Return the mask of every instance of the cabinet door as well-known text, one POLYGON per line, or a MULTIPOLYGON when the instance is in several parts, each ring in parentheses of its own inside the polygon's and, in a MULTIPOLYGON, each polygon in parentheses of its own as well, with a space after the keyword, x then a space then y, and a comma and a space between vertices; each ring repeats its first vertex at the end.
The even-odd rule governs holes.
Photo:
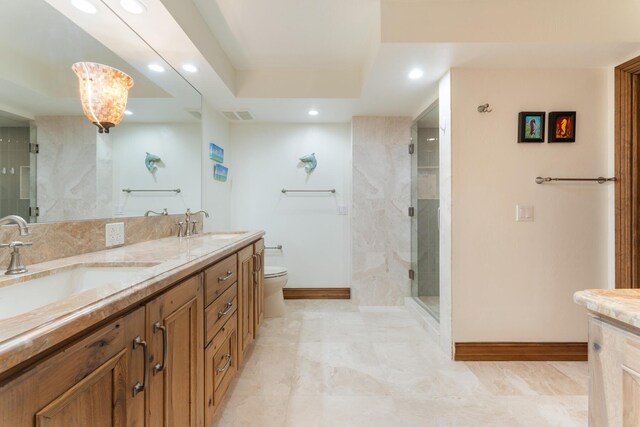
POLYGON ((144 426, 145 391, 141 389, 134 395, 135 384, 142 384, 145 360, 144 341, 144 307, 139 309, 101 328, 87 337, 71 345, 0 387, 0 425, 9 427, 36 426, 85 427, 144 426), (133 344, 137 336, 142 344, 133 344))
POLYGON ((628 355, 628 340, 633 339, 632 335, 608 323, 592 317, 589 322, 589 388, 590 392, 589 401, 589 425, 595 427, 610 427, 627 426, 623 422, 623 393, 629 392, 629 396, 633 396, 630 380, 635 369, 640 368, 633 363, 627 363, 631 369, 625 369, 625 359, 628 355))
POLYGON ((203 413, 203 386, 200 377, 203 366, 203 333, 202 276, 198 275, 178 285, 147 304, 147 332, 150 348, 150 374, 147 413, 150 426, 201 426, 203 413))
POLYGON ((238 332, 239 341, 238 346, 238 360, 240 366, 243 363, 246 352, 253 341, 254 321, 254 306, 253 278, 254 258, 253 245, 245 248, 239 252, 238 261, 239 264, 238 271, 238 332))
POLYGON ((264 303, 263 305, 264 297, 264 240, 262 239, 254 244, 255 263, 254 270, 254 338, 256 337, 264 318, 264 303))
POLYGON ((212 426, 214 415, 220 407, 229 386, 236 374, 238 366, 237 361, 237 311, 227 321, 221 328, 210 344, 205 348, 205 426, 212 426))

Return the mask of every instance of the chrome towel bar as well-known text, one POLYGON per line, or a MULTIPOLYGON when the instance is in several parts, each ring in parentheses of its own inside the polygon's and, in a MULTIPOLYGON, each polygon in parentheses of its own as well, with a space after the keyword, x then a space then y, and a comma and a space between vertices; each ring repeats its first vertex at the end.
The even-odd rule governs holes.
POLYGON ((603 184, 603 183, 616 181, 616 177, 604 178, 606 177, 588 178, 563 178, 541 177, 536 177, 534 181, 538 184, 542 184, 546 182, 558 181, 573 182, 596 182, 599 184, 603 184))
POLYGON ((157 189, 147 190, 133 189, 125 188, 127 189, 122 189, 122 191, 127 193, 138 192, 171 192, 180 193, 181 189, 180 188, 174 189, 157 189))
POLYGON ((323 193, 327 192, 332 193, 336 193, 336 189, 320 190, 298 190, 284 189, 284 188, 280 191, 284 194, 292 192, 293 193, 301 193, 305 192, 312 193, 323 193))
POLYGON ((272 250, 282 250, 283 246, 282 245, 278 245, 276 246, 265 246, 265 249, 272 250))

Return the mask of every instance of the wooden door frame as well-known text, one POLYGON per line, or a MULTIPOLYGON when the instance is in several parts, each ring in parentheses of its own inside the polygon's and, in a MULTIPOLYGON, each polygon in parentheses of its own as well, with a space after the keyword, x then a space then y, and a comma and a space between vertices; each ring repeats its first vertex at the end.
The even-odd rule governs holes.
POLYGON ((640 234, 640 160, 639 127, 640 121, 638 115, 640 111, 640 56, 615 67, 615 85, 614 98, 615 120, 614 124, 615 130, 614 154, 615 160, 615 175, 617 179, 615 183, 615 288, 640 288, 639 270, 640 266, 640 251, 638 247, 640 234))

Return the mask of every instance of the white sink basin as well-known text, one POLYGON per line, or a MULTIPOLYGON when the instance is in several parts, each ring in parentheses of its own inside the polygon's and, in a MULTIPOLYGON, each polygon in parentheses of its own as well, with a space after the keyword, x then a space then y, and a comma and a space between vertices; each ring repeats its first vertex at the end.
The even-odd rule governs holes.
POLYGON ((143 266, 90 266, 81 265, 67 269, 63 269, 48 275, 0 287, 0 319, 10 318, 56 302, 64 300, 74 295, 111 283, 116 283, 122 280, 131 280, 136 273, 150 267, 149 265, 143 266))

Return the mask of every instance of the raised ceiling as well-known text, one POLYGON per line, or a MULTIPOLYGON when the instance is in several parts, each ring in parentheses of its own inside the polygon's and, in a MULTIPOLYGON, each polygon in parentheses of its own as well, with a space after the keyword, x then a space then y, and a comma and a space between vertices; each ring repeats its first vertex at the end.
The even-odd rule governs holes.
POLYGON ((248 0, 244 1, 230 0, 194 0, 213 34, 218 40, 234 65, 239 70, 295 68, 346 69, 361 68, 375 33, 379 14, 379 2, 375 0, 296 0, 248 0))
POLYGON ((559 67, 563 68, 612 67, 640 52, 640 34, 637 30, 640 14, 637 0, 618 0, 611 2, 596 0, 324 0, 145 0, 148 12, 137 17, 119 10, 118 0, 101 0, 117 13, 176 69, 184 62, 197 63, 200 73, 185 76, 214 108, 221 110, 249 109, 258 121, 349 121, 353 115, 409 115, 415 117, 435 99, 438 81, 451 67, 559 67), (406 76, 412 67, 421 67, 425 73, 422 79, 411 81, 406 76), (319 109, 321 115, 311 118, 306 114, 309 108, 319 109))

